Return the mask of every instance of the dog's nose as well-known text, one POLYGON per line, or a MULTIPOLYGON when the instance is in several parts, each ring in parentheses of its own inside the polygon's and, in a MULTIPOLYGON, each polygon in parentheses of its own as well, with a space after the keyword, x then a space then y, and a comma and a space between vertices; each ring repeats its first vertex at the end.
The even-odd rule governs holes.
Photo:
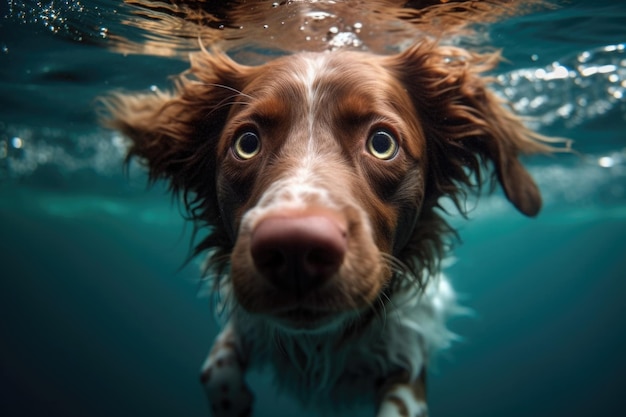
POLYGON ((345 230, 335 219, 321 215, 305 216, 269 217, 261 220, 252 233, 250 245, 251 254, 258 271, 278 288, 291 292, 297 295, 303 295, 323 284, 339 270, 347 250, 347 239, 345 230))

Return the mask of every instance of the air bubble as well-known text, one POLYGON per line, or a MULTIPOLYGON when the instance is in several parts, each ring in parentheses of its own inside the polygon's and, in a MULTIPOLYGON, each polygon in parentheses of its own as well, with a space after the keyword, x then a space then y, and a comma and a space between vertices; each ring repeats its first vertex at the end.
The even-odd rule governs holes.
POLYGON ((609 94, 614 98, 618 100, 621 100, 623 97, 624 99, 624 90, 620 88, 609 88, 609 94))
MULTIPOLYGON (((317 11, 319 12, 313 12, 307 13, 307 16, 313 20, 314 21, 321 21, 334 16, 328 13, 324 12, 317 11)), ((305 22, 305 24, 307 23, 309 22, 305 22)))
POLYGON ((614 166, 615 165, 615 161, 612 157, 608 156, 606 156, 598 159, 598 165, 605 168, 609 168, 614 166))
POLYGON ((591 57, 591 53, 589 51, 585 51, 580 54, 579 53, 578 60, 580 63, 584 63, 588 61, 591 57))
POLYGON ((24 142, 22 138, 16 136, 16 137, 11 138, 11 139, 10 143, 13 148, 17 149, 21 149, 23 146, 24 142))

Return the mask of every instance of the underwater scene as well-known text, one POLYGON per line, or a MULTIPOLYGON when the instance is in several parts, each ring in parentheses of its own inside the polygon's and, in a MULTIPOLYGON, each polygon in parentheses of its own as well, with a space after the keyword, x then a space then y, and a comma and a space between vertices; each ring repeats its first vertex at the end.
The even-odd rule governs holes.
MULTIPOLYGON (((368 2, 312 1, 189 1, 208 12, 196 20, 180 11, 184 1, 113 0, 49 1, 0 0, 0 416, 133 417, 209 416, 209 407, 199 380, 200 368, 220 327, 200 275, 201 257, 189 259, 194 231, 179 201, 171 197, 163 181, 148 187, 147 172, 136 160, 125 166, 125 139, 98 123, 98 98, 112 91, 171 90, 172 76, 188 69, 187 55, 205 45, 221 45, 242 62, 255 63, 300 49, 365 48, 382 53, 392 52, 420 33, 418 28, 388 25, 368 14, 368 2), (257 22, 265 31, 249 32, 219 18, 223 9, 232 6, 253 16, 255 7, 274 7, 278 12, 302 4, 309 6, 305 23, 280 15, 296 34, 291 45, 272 45, 274 21, 257 22), (353 14, 349 25, 332 10, 344 10, 345 2, 353 14), (214 35, 226 29, 233 35, 214 35)), ((544 205, 536 219, 521 216, 498 189, 467 203, 474 206, 466 219, 451 209, 447 217, 462 238, 445 262, 445 271, 471 314, 451 319, 450 328, 459 336, 452 346, 434 357, 428 376, 428 400, 431 417, 619 416, 626 408, 626 2, 603 0, 557 1, 489 25, 459 45, 480 47, 477 42, 502 50, 503 61, 494 73, 494 89, 535 129, 545 135, 572 139, 575 152, 524 158, 524 163, 541 189, 544 205)), ((273 387, 271 374, 256 371, 248 380, 255 393, 255 416, 316 416, 273 387)), ((373 410, 356 410, 350 415, 374 417, 373 410)))

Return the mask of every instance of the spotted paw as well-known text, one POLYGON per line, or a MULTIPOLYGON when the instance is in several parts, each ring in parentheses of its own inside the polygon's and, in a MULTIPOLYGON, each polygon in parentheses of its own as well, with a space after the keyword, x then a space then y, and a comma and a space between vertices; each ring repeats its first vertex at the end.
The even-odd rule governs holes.
POLYGON ((250 391, 245 384, 243 376, 243 371, 238 362, 234 351, 228 349, 224 349, 213 352, 209 357, 203 369, 201 378, 209 401, 213 417, 243 417, 250 416, 252 407, 253 397, 250 391))

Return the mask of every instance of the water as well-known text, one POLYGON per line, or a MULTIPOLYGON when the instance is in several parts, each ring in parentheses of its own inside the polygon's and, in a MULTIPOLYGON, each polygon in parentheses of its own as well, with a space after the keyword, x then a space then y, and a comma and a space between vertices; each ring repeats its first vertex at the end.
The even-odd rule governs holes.
MULTIPOLYGON (((122 170, 123 146, 119 137, 96 126, 93 98, 112 89, 144 89, 168 86, 167 77, 185 69, 184 55, 194 45, 155 29, 153 37, 130 6, 108 1, 3 2, 0 23, 0 364, 0 414, 4 416, 139 416, 208 415, 197 372, 217 330, 206 298, 198 296, 197 262, 181 267, 189 251, 190 230, 160 184, 146 191, 144 171, 132 164, 127 175, 122 170)), ((497 74, 503 85, 497 90, 544 133, 572 138, 581 155, 528 159, 528 165, 544 194, 545 208, 537 219, 521 218, 499 194, 482 199, 467 221, 454 217, 464 240, 447 272, 476 315, 451 322, 452 328, 464 338, 451 349, 441 354, 429 378, 429 397, 432 416, 617 416, 626 405, 623 393, 626 344, 626 195, 626 50, 626 5, 622 2, 568 1, 559 8, 515 18, 494 25, 489 33, 492 43, 503 48, 507 60, 497 74)), ((257 416, 309 415, 270 388, 265 375, 256 375, 257 416)), ((309 16, 316 26, 329 22, 348 43, 368 42, 364 20, 363 32, 336 25, 321 2, 317 13, 309 16)), ((245 58, 263 59, 241 43, 232 48, 245 58)), ((304 37, 316 42, 316 31, 309 26, 304 37)))

